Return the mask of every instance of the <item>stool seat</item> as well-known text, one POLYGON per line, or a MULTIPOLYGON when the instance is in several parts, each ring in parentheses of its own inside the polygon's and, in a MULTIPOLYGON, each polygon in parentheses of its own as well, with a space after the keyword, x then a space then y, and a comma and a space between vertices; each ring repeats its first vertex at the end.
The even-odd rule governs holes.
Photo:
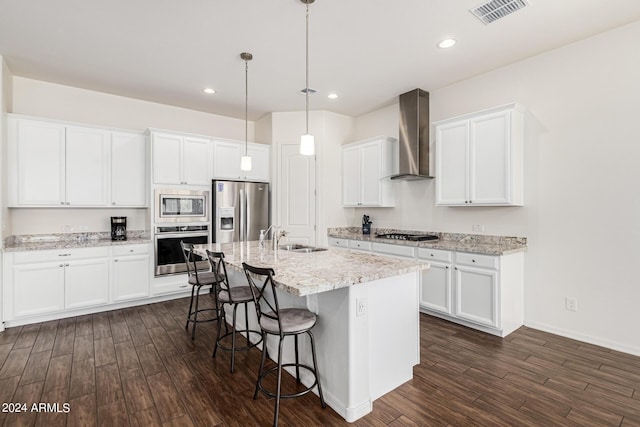
POLYGON ((189 276, 188 281, 189 284, 198 286, 210 286, 220 282, 214 272, 198 272, 197 275, 195 274, 189 276))
POLYGON ((218 298, 220 302, 227 303, 231 302, 238 303, 253 302, 253 297, 249 286, 240 286, 238 287, 232 287, 228 290, 221 290, 218 294, 218 298))
MULTIPOLYGON (((312 328, 315 324, 317 318, 315 314, 305 309, 293 308, 285 308, 279 310, 279 315, 280 323, 282 326, 282 332, 287 334, 302 333, 312 328)), ((260 325, 262 329, 271 334, 279 334, 280 331, 277 319, 274 312, 265 313, 265 315, 260 320, 260 325)))

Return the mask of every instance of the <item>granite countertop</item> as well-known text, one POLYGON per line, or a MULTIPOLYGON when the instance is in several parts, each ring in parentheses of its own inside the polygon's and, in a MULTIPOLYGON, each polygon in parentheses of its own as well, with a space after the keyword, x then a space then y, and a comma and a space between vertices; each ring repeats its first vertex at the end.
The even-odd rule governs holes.
POLYGON ((206 256, 205 250, 224 252, 227 265, 237 271, 243 272, 242 263, 245 262, 253 266, 274 268, 275 274, 274 279, 278 287, 294 295, 303 296, 314 294, 417 271, 428 268, 428 263, 410 259, 401 260, 368 253, 347 250, 340 248, 329 248, 323 251, 303 253, 280 249, 276 251, 272 250, 271 241, 267 240, 265 249, 259 249, 257 241, 235 243, 200 245, 195 246, 195 252, 206 256))
POLYGON ((89 248, 109 246, 140 244, 147 244, 153 242, 147 232, 137 232, 127 232, 127 240, 121 241, 112 241, 109 233, 73 233, 42 235, 33 235, 13 236, 5 241, 2 250, 4 252, 31 251, 82 248, 89 248))
POLYGON ((342 227, 340 228, 329 228, 328 233, 329 237, 399 245, 459 252, 463 252, 490 255, 506 255, 527 250, 526 238, 518 237, 480 235, 453 233, 445 233, 389 229, 372 229, 370 235, 362 235, 360 227, 342 227), (377 233, 383 234, 388 233, 427 234, 438 235, 439 239, 421 242, 376 238, 377 233))

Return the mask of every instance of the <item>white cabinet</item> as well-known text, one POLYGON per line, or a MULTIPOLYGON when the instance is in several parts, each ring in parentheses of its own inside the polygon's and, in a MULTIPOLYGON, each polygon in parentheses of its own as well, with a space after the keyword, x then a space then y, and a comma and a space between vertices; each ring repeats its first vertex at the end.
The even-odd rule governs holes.
POLYGON ((421 272, 420 306, 432 310, 448 315, 453 314, 452 303, 452 297, 453 293, 452 282, 452 252, 425 248, 418 248, 417 252, 418 258, 429 261, 430 268, 421 272))
POLYGON ((65 301, 65 309, 79 308, 106 304, 108 300, 109 277, 108 266, 108 252, 104 251, 104 257, 78 260, 68 260, 65 264, 65 287, 64 291, 65 301))
POLYGON ((396 139, 383 136, 344 145, 342 149, 343 206, 352 207, 371 207, 375 206, 384 207, 394 206, 394 197, 392 185, 389 177, 398 171, 398 148, 396 139))
POLYGON ((247 144, 247 155, 251 157, 252 161, 252 171, 241 171, 240 166, 241 158, 244 154, 245 146, 244 142, 228 140, 215 140, 213 144, 213 175, 214 179, 244 180, 251 181, 269 181, 270 157, 270 146, 264 144, 250 143, 247 144))
POLYGON ((74 206, 107 206, 109 153, 110 135, 108 131, 98 129, 70 126, 66 126, 65 164, 66 176, 66 204, 74 206))
POLYGON ((436 204, 442 206, 484 206, 523 205, 523 181, 524 107, 515 103, 484 111, 441 121, 435 123, 436 143, 436 204))
POLYGON ((109 276, 108 266, 109 256, 109 247, 94 248, 11 252, 3 253, 3 320, 60 312, 64 310, 102 305, 108 303, 109 276))
POLYGON ((111 261, 111 276, 112 280, 111 293, 111 302, 117 302, 147 297, 149 295, 150 277, 150 264, 149 245, 141 244, 133 245, 114 246, 111 261))
POLYGON ((498 277, 499 261, 498 257, 463 253, 456 253, 455 276, 455 298, 454 315, 465 320, 495 328, 500 328, 499 309, 499 284, 498 277))
POLYGON ((111 191, 110 206, 146 207, 148 190, 146 169, 147 162, 147 141, 143 134, 119 132, 112 132, 111 137, 111 191))
POLYGON ((26 118, 19 116, 8 116, 8 147, 7 190, 9 207, 90 207, 123 206, 146 207, 146 145, 141 134, 114 132, 108 130, 26 118), (136 139, 136 143, 124 144, 132 139, 136 139))
POLYGON ((210 185, 211 179, 210 166, 211 152, 210 141, 206 138, 177 134, 151 131, 152 147, 152 158, 153 180, 154 184, 195 185, 210 185))

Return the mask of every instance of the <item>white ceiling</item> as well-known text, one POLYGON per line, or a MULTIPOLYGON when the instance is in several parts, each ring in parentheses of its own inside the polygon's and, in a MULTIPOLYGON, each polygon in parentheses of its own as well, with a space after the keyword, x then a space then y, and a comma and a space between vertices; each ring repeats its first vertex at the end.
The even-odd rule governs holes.
MULTIPOLYGON (((244 119, 244 63, 238 55, 246 50, 255 56, 249 64, 249 119, 254 120, 271 111, 296 111, 304 109, 304 97, 297 92, 305 87, 305 5, 297 0, 0 0, 0 52, 15 75, 244 119), (201 91, 208 86, 215 88, 218 94, 206 96, 201 91)), ((398 94, 418 87, 430 91, 490 70, 640 19, 640 0, 531 0, 531 5, 486 27, 468 11, 483 0, 318 0, 310 6, 310 87, 319 91, 310 98, 310 109, 331 111, 356 117, 394 102, 398 94), (458 44, 450 50, 437 49, 436 43, 446 36, 457 38, 458 44), (330 91, 340 94, 337 100, 326 99, 330 91)))

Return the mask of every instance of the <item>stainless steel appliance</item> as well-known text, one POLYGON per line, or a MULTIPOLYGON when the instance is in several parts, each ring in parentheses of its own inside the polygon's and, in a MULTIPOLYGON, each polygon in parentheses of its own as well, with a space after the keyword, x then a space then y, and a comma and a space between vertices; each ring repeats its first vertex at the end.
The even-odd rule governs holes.
POLYGON ((155 223, 162 223, 169 222, 174 223, 179 222, 184 223, 209 222, 209 192, 207 191, 172 189, 155 189, 155 223))
MULTIPOLYGON (((200 225, 163 225, 155 227, 155 276, 181 273, 186 271, 186 267, 184 258, 180 244, 180 240, 186 243, 201 244, 209 244, 209 224, 202 224, 200 225)), ((197 268, 204 270, 209 270, 209 262, 201 257, 197 264, 197 268)))
POLYGON ((420 241, 436 240, 439 238, 437 235, 419 234, 397 233, 387 233, 385 234, 376 234, 376 238, 390 239, 395 240, 420 241))
POLYGON ((258 240, 261 229, 267 230, 269 226, 269 184, 265 183, 218 180, 214 180, 212 184, 212 222, 213 226, 212 235, 212 243, 224 243, 251 240, 258 240))

